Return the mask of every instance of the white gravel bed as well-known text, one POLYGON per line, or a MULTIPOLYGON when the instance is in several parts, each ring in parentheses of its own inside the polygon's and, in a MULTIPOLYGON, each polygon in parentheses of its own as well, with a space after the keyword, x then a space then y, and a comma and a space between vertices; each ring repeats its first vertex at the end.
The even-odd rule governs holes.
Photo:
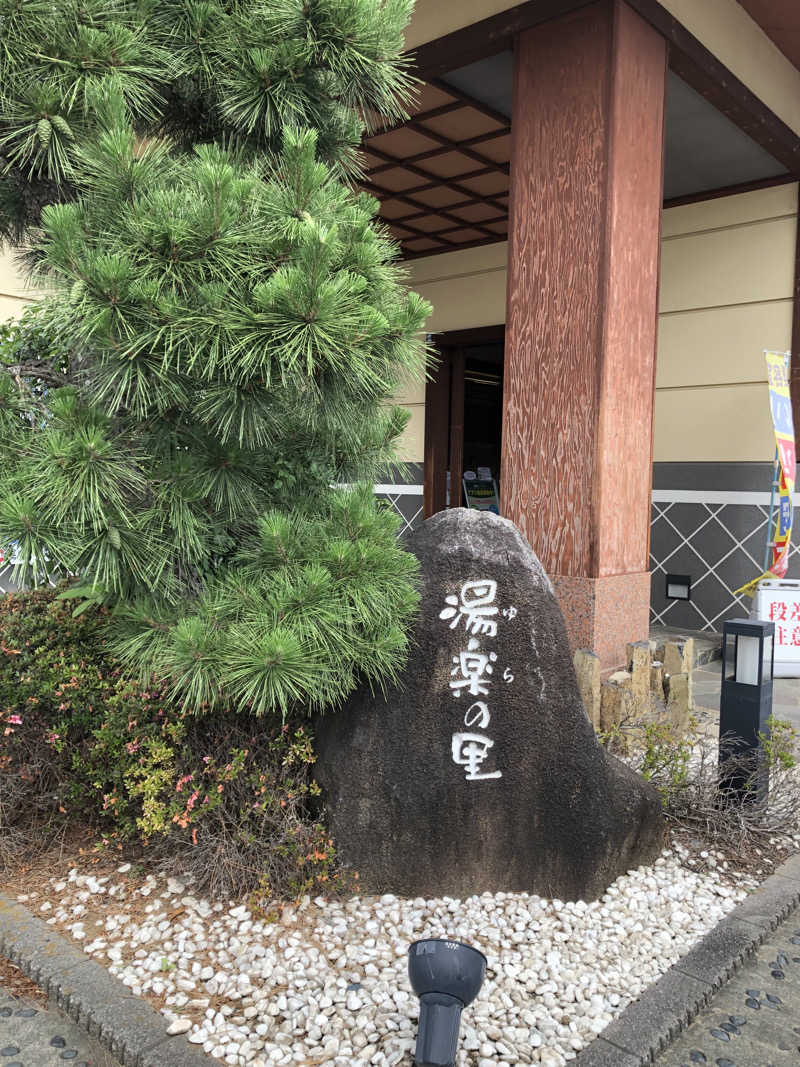
POLYGON ((71 871, 66 881, 52 881, 48 893, 19 897, 63 927, 136 994, 156 998, 171 1032, 182 1033, 226 1064, 259 1067, 278 1064, 387 1065, 412 1063, 418 1004, 407 979, 408 943, 424 936, 462 940, 481 949, 490 961, 484 988, 462 1019, 459 1065, 509 1067, 520 1064, 563 1065, 736 905, 756 883, 716 866, 701 872, 680 865, 684 852, 677 846, 654 863, 619 878, 599 901, 567 903, 526 894, 488 894, 463 900, 360 897, 347 900, 307 899, 281 910, 276 921, 255 917, 242 902, 212 903, 191 895, 185 884, 169 879, 128 880, 129 863, 119 868, 117 876, 100 878, 71 871))

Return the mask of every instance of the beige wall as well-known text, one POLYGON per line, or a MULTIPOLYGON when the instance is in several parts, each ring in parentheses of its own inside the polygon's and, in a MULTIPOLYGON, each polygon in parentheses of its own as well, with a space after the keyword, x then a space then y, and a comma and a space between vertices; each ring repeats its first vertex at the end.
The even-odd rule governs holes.
MULTIPOLYGON (((763 349, 785 350, 790 348, 798 186, 788 185, 669 209, 663 213, 663 228, 654 454, 656 461, 763 461, 772 459, 774 448, 766 391, 763 349)), ((504 323, 507 244, 498 244, 411 261, 411 284, 435 305, 428 329, 435 332, 504 323)), ((403 459, 422 461, 424 438, 424 386, 406 389, 401 400, 412 409, 412 422, 403 440, 403 459)))
MULTIPOLYGON (((655 461, 762 461, 771 459, 774 448, 765 388, 762 350, 790 348, 798 186, 789 185, 670 209, 664 212, 655 434, 655 461)), ((435 306, 428 330, 438 332, 504 323, 507 244, 500 243, 410 261, 410 284, 435 306)), ((424 384, 410 382, 401 391, 397 399, 412 412, 401 446, 401 459, 422 462, 424 439, 424 384)), ((9 251, 0 254, 0 321, 18 315, 33 295, 26 287, 9 251)))
MULTIPOLYGON (((800 134, 800 73, 779 50, 736 0, 659 0, 663 5, 794 131, 800 134)), ((515 6, 514 0, 418 0, 406 38, 407 47, 411 49, 515 6)))
POLYGON ((406 34, 406 48, 411 49, 482 20, 516 5, 514 0, 416 0, 412 19, 406 34))
POLYGON ((655 461, 769 461, 775 449, 766 391, 763 349, 788 350, 791 344, 792 309, 797 215, 797 185, 790 185, 674 208, 664 211, 654 454, 655 461))
MULTIPOLYGON (((789 185, 669 209, 664 212, 654 455, 655 461, 769 461, 775 449, 765 395, 764 348, 783 350, 790 348, 798 186, 789 185)), ((410 284, 435 306, 427 327, 432 333, 504 323, 507 244, 500 243, 411 261, 410 284)), ((401 444, 401 459, 422 462, 424 439, 424 384, 408 382, 396 399, 411 411, 411 420, 401 444)), ((0 252, 0 322, 18 315, 34 295, 26 287, 10 251, 0 252)))
POLYGON ((0 321, 5 321, 19 315, 27 303, 31 301, 33 295, 26 285, 11 251, 0 245, 0 321))
MULTIPOLYGON (((426 327, 429 332, 436 333, 505 323, 505 309, 507 244, 504 242, 410 261, 410 286, 432 303, 434 309, 426 327)), ((403 405, 411 410, 412 417, 401 443, 401 459, 420 463, 423 458, 425 384, 417 383, 407 387, 398 398, 403 405)))

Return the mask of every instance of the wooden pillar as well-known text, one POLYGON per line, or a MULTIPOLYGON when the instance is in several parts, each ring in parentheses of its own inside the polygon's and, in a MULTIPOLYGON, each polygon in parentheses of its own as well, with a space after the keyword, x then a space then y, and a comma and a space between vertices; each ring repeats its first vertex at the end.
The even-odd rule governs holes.
POLYGON ((426 520, 446 507, 446 474, 448 462, 448 434, 450 395, 450 349, 444 349, 439 355, 439 363, 432 378, 428 380, 426 390, 425 415, 423 516, 426 520))
POLYGON ((602 0, 571 15, 524 31, 516 40, 502 472, 502 511, 522 528, 544 565, 559 595, 573 646, 594 649, 605 666, 623 662, 625 642, 645 638, 649 623, 649 540, 655 359, 667 47, 665 40, 621 0, 602 0))
POLYGON ((464 440, 465 388, 464 376, 465 366, 464 350, 456 347, 451 354, 450 417, 450 436, 449 459, 450 484, 449 507, 460 507, 462 502, 462 491, 464 440))

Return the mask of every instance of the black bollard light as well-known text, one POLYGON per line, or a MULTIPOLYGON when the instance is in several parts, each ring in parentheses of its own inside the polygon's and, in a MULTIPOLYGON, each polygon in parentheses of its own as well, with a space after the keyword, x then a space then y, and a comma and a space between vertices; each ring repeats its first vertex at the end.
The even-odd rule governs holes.
POLYGON ((762 736, 769 737, 769 723, 772 713, 774 645, 774 622, 738 619, 723 623, 723 652, 719 739, 720 790, 740 800, 763 800, 768 789, 767 771, 763 771, 754 779, 753 775, 759 763, 762 736))
POLYGON ((451 1067, 455 1064, 462 1010, 475 999, 483 983, 487 964, 486 958, 478 950, 459 942, 437 939, 416 941, 409 947, 409 978, 414 991, 420 999, 420 1013, 415 1058, 416 1067, 451 1067))

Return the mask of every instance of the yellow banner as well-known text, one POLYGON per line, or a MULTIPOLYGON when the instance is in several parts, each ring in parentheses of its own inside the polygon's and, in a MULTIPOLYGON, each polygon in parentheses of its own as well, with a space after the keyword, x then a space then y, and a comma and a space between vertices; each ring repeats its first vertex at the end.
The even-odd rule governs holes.
POLYGON ((754 597, 757 586, 763 579, 784 578, 787 572, 794 510, 794 494, 796 474, 796 459, 794 430, 789 378, 789 353, 765 351, 769 386, 770 405, 776 442, 776 452, 779 475, 777 497, 777 511, 772 548, 772 561, 769 569, 735 592, 738 594, 754 597))

